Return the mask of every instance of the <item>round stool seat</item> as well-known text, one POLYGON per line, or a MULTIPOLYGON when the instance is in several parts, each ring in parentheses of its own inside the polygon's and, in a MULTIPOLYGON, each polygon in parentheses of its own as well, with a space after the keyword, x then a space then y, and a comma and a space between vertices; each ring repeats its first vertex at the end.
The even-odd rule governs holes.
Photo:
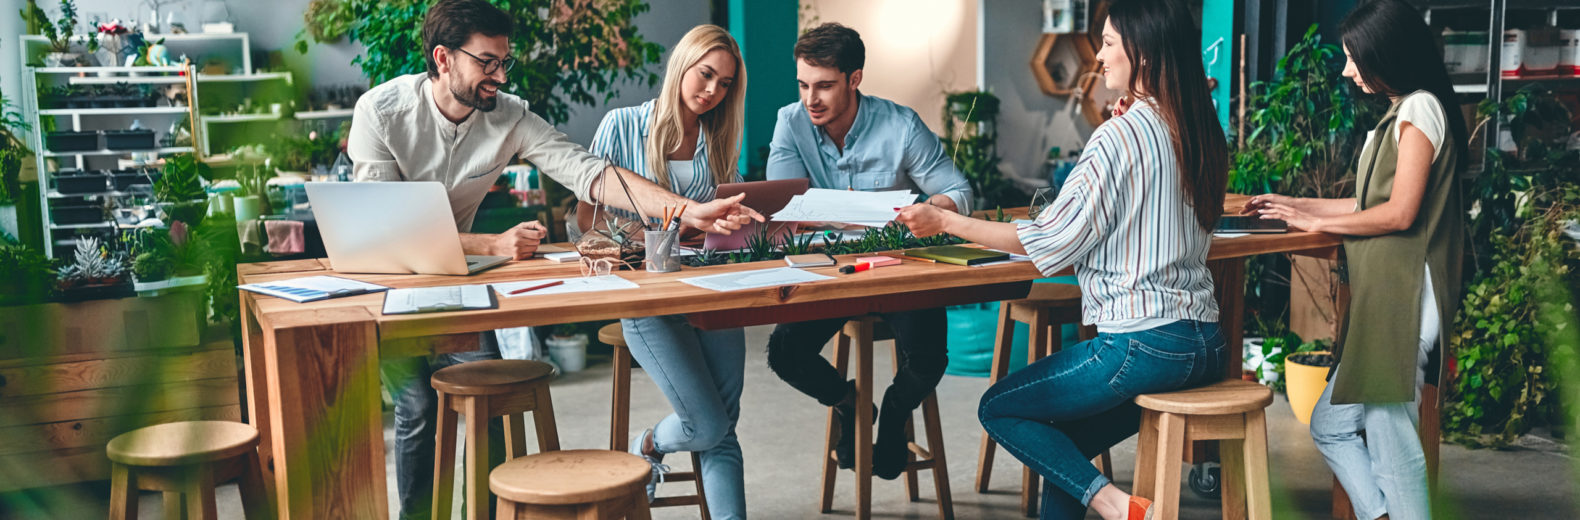
POLYGON ((179 466, 218 461, 236 457, 256 448, 259 438, 257 429, 241 422, 217 421, 188 421, 154 425, 127 432, 112 439, 107 445, 106 451, 109 459, 117 463, 130 466, 179 466))
POLYGON ((435 372, 431 379, 432 386, 437 390, 452 395, 492 395, 518 393, 543 379, 551 376, 554 370, 552 366, 544 362, 525 360, 484 360, 464 363, 444 368, 435 372))
POLYGON ((598 332, 598 337, 599 341, 612 346, 623 347, 628 347, 623 334, 623 329, 621 323, 615 322, 600 328, 598 332))
POLYGON ((1135 398, 1135 403, 1143 408, 1160 412, 1185 415, 1217 415, 1242 413, 1264 408, 1270 405, 1273 399, 1273 391, 1268 387, 1255 382, 1236 379, 1218 382, 1210 385, 1181 391, 1140 395, 1135 398))
POLYGON ((1028 304, 1042 306, 1069 305, 1078 307, 1081 302, 1082 293, 1079 286, 1065 283, 1033 283, 1031 289, 1024 299, 1010 301, 1016 304, 1028 304))
POLYGON ((633 493, 643 493, 643 486, 651 476, 652 466, 640 457, 628 453, 603 450, 567 450, 541 453, 510 460, 498 466, 490 473, 489 487, 498 497, 517 503, 539 505, 566 505, 595 503, 633 493))

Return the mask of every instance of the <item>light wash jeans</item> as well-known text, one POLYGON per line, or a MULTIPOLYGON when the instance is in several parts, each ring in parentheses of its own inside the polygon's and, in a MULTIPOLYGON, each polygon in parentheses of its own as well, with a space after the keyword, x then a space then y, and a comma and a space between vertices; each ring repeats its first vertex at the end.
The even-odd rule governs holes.
POLYGON ((1313 411, 1310 432, 1319 450, 1350 498, 1356 517, 1363 520, 1372 520, 1387 514, 1391 520, 1427 519, 1431 517, 1424 451, 1418 433, 1420 390, 1425 380, 1425 369, 1431 352, 1437 344, 1440 322, 1428 271, 1422 297, 1421 327, 1419 336, 1415 399, 1410 402, 1331 405, 1332 384, 1328 385, 1313 411))
POLYGON ((1090 458, 1137 433, 1142 411, 1132 401, 1136 395, 1178 390, 1205 385, 1221 380, 1224 366, 1224 339, 1217 323, 1182 320, 1151 329, 1128 333, 1099 333, 1097 337, 1064 349, 1008 375, 989 388, 980 400, 979 419, 989 436, 1044 478, 1040 519, 1085 519, 1089 501, 1111 482, 1090 463, 1090 458))
POLYGON ((736 436, 744 376, 745 353, 743 328, 706 331, 692 327, 682 315, 621 320, 624 335, 632 356, 645 370, 673 407, 674 412, 654 426, 653 443, 660 454, 685 451, 698 453, 701 467, 697 470, 704 486, 710 517, 718 519, 746 519, 742 450, 736 436))

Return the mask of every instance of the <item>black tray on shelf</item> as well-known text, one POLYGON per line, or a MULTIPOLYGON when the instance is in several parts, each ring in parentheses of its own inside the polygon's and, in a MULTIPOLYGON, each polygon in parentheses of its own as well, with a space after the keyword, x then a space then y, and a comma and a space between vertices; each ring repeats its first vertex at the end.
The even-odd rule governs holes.
POLYGON ((101 149, 98 131, 86 131, 82 132, 64 131, 62 132, 48 132, 45 136, 45 146, 48 150, 56 152, 81 151, 89 151, 101 149))
POLYGON ((51 221, 55 224, 60 225, 85 224, 103 222, 107 220, 103 205, 99 203, 84 203, 63 202, 52 204, 50 208, 51 221))
POLYGON ((146 150, 155 148, 155 133, 151 130, 103 130, 104 140, 104 148, 111 150, 146 150))
POLYGON ((106 191, 108 186, 104 172, 97 170, 84 171, 80 170, 62 170, 54 174, 56 192, 64 194, 97 193, 106 191))
POLYGON ((132 170, 119 170, 111 172, 110 178, 115 191, 126 191, 130 189, 134 186, 145 185, 151 185, 154 180, 158 178, 160 172, 153 170, 132 170))

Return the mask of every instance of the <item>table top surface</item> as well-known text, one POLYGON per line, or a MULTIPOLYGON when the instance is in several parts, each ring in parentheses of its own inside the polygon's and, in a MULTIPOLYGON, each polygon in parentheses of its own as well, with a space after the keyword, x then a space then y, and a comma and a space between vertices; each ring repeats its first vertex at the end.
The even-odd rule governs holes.
MULTIPOLYGON (((680 282, 683 278, 786 266, 778 260, 697 268, 685 267, 675 273, 649 273, 639 269, 614 273, 639 285, 637 289, 538 296, 500 297, 498 309, 382 316, 383 294, 365 294, 302 304, 244 291, 241 296, 248 301, 259 324, 274 328, 304 327, 317 324, 376 321, 381 340, 430 336, 511 327, 548 325, 617 318, 683 314, 864 298, 891 297, 964 287, 1023 282, 1043 277, 1030 261, 970 267, 905 260, 901 264, 845 275, 830 267, 805 269, 833 279, 795 285, 725 292, 712 291, 680 282)), ((494 283, 581 276, 581 265, 537 258, 514 262, 470 276, 361 274, 336 273, 325 258, 246 264, 237 267, 242 284, 283 280, 312 275, 333 275, 396 288, 405 288, 494 283)), ((1337 236, 1317 233, 1292 232, 1214 239, 1209 260, 1288 252, 1323 252, 1341 244, 1337 236)), ((1246 197, 1231 195, 1225 209, 1238 210, 1246 197)), ((837 265, 849 265, 858 255, 841 255, 837 265)), ((1007 215, 1025 215, 1025 209, 1005 211, 1007 215)))

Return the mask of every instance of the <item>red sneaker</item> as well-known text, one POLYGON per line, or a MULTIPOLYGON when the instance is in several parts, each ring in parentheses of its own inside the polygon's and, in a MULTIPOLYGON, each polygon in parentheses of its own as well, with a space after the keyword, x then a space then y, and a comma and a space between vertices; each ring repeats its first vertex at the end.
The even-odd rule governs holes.
POLYGON ((1130 496, 1127 518, 1129 520, 1152 520, 1153 514, 1152 501, 1148 499, 1137 496, 1130 496))

